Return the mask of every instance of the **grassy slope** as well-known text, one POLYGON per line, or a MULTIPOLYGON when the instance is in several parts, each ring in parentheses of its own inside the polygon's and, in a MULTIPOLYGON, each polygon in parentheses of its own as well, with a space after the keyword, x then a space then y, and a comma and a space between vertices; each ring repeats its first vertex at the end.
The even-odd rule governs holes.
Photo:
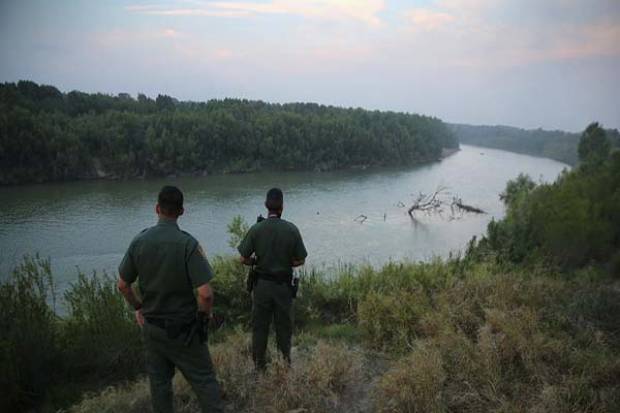
MULTIPOLYGON (((295 337, 294 368, 288 371, 277 359, 266 375, 258 378, 252 373, 248 334, 239 329, 221 334, 212 351, 228 410, 232 412, 320 412, 343 411, 375 412, 506 411, 572 411, 613 412, 620 410, 620 322, 615 315, 620 311, 620 285, 593 272, 583 271, 574 278, 559 277, 549 270, 513 271, 486 264, 447 264, 437 262, 425 265, 413 264, 387 266, 378 272, 363 268, 330 281, 315 282, 304 293, 311 295, 351 286, 348 277, 352 274, 360 280, 347 298, 335 293, 322 304, 332 308, 342 308, 342 300, 350 302, 351 310, 343 309, 338 316, 350 322, 331 325, 319 320, 322 315, 333 319, 334 311, 324 315, 317 309, 316 319, 307 323, 295 337)), ((90 395, 69 410, 76 413, 109 411, 150 412, 147 384, 141 379, 134 383, 108 389, 99 394, 90 395)), ((181 412, 197 412, 192 392, 180 376, 176 378, 177 404, 181 412)), ((307 306, 302 297, 299 306, 307 306)))

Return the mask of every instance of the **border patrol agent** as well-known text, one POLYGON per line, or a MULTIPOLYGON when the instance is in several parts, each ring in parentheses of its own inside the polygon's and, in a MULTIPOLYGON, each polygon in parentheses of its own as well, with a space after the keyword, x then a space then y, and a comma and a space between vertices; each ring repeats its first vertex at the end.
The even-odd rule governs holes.
POLYGON ((273 317, 276 333, 277 346, 285 359, 290 363, 291 340, 293 327, 292 310, 293 291, 292 268, 303 265, 307 254, 300 232, 295 225, 281 218, 283 207, 283 192, 277 188, 272 188, 267 193, 265 206, 268 210, 268 217, 252 226, 238 247, 241 262, 246 265, 255 265, 256 283, 253 287, 252 330, 252 352, 255 365, 258 370, 264 370, 266 366, 266 353, 270 324, 273 317))
POLYGON ((213 304, 213 293, 209 283, 214 275, 204 251, 194 237, 178 228, 177 219, 183 212, 183 194, 177 187, 165 186, 159 193, 156 211, 159 218, 158 224, 139 233, 131 243, 120 265, 118 287, 128 303, 134 307, 137 322, 142 327, 146 356, 146 367, 149 378, 153 410, 157 413, 173 413, 172 379, 176 368, 181 371, 196 393, 202 412, 221 412, 219 389, 206 341, 206 326, 213 304), (138 300, 130 286, 137 280, 143 301, 138 300), (198 294, 194 297, 194 288, 198 294))

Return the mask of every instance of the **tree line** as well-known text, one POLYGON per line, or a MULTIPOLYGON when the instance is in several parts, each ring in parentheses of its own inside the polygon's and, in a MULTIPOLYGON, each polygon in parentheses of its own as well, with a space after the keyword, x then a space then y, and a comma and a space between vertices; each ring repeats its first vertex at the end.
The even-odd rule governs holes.
MULTIPOLYGON (((479 126, 459 124, 450 124, 449 127, 461 143, 500 149, 532 155, 545 157, 557 160, 573 166, 579 162, 578 148, 580 133, 572 133, 556 130, 551 131, 540 129, 529 130, 506 126, 479 126)), ((610 129, 605 131, 612 146, 620 147, 620 133, 614 129, 610 129)))
POLYGON ((593 264, 609 270, 616 276, 620 276, 620 150, 613 147, 609 134, 597 123, 592 123, 583 132, 578 143, 579 166, 570 171, 565 171, 554 183, 536 184, 530 177, 523 175, 508 183, 501 197, 506 205, 506 215, 504 219, 490 222, 486 235, 477 246, 483 251, 490 251, 501 260, 516 263, 533 262, 542 258, 565 270, 572 270, 593 264))
POLYGON ((14 184, 82 179, 166 176, 173 174, 194 174, 247 172, 265 169, 284 170, 324 170, 387 165, 408 165, 440 158, 443 148, 458 148, 458 140, 440 119, 420 115, 327 106, 311 103, 276 104, 238 99, 211 100, 207 102, 180 101, 162 94, 153 99, 141 93, 135 98, 125 93, 111 95, 73 91, 65 94, 52 86, 26 81, 0 84, 0 184, 14 184))

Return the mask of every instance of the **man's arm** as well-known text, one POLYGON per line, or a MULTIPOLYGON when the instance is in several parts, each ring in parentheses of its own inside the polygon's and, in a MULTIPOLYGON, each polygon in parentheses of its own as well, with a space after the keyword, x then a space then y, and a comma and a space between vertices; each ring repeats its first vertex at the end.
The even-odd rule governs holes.
POLYGON ((255 258, 253 257, 248 257, 240 256, 239 258, 241 263, 244 265, 250 266, 255 264, 255 258))
POLYGON ((214 302, 214 296, 213 291, 209 283, 205 283, 197 288, 197 295, 198 311, 204 313, 208 316, 212 315, 211 314, 214 302))
POLYGON ((308 255, 299 230, 295 226, 295 235, 296 237, 293 256, 292 261, 292 267, 298 267, 305 264, 305 259, 308 255))
POLYGON ((240 255, 239 260, 244 265, 250 266, 256 264, 256 259, 252 257, 255 251, 253 239, 254 225, 246 234, 241 242, 237 248, 240 255))
POLYGON ((131 307, 135 309, 135 315, 137 323, 141 326, 144 324, 144 319, 142 315, 142 309, 141 311, 142 303, 138 299, 133 290, 130 284, 125 281, 122 277, 120 277, 117 285, 120 292, 123 296, 126 301, 131 307))

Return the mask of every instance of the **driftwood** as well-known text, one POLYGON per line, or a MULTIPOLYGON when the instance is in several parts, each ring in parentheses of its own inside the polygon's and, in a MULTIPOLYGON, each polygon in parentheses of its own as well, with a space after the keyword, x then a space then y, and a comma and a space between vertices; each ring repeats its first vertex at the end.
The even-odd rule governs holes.
POLYGON ((446 186, 440 186, 431 194, 419 193, 414 202, 408 209, 407 211, 410 217, 414 220, 414 212, 422 212, 428 214, 435 213, 443 217, 444 208, 449 207, 451 214, 448 218, 450 220, 455 219, 456 212, 460 212, 482 214, 486 212, 481 209, 464 203, 461 198, 454 196, 451 201, 446 200, 446 198, 449 193, 446 186))
POLYGON ((486 212, 476 207, 468 205, 463 203, 461 199, 454 197, 453 200, 452 205, 466 212, 481 214, 485 214, 486 212))
POLYGON ((435 192, 429 195, 420 192, 412 206, 407 211, 410 216, 413 217, 413 213, 417 211, 427 212, 436 211, 440 209, 442 205, 441 196, 446 194, 447 188, 440 185, 435 191, 435 192))

